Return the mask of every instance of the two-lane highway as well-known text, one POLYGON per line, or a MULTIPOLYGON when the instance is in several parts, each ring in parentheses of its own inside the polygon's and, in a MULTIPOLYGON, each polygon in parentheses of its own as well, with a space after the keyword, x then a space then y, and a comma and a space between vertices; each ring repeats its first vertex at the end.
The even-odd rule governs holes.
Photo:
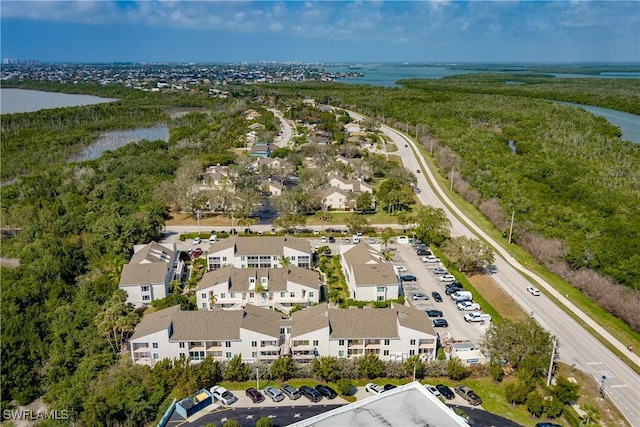
MULTIPOLYGON (((451 222, 451 231, 454 236, 480 237, 493 247, 496 252, 496 260, 497 272, 492 275, 493 280, 515 299, 514 300, 527 312, 532 314, 539 324, 559 339, 559 359, 590 374, 600 384, 604 376, 604 392, 616 405, 632 426, 640 426, 640 377, 569 315, 543 294, 536 298, 525 289, 532 284, 526 276, 535 280, 536 286, 549 293, 575 313, 601 335, 622 351, 626 351, 626 346, 618 341, 596 322, 586 316, 576 307, 541 278, 528 270, 514 259, 495 241, 476 226, 457 209, 438 185, 424 159, 420 156, 411 139, 394 129, 383 125, 382 132, 391 138, 398 147, 397 155, 401 156, 406 167, 417 174, 419 191, 418 197, 422 203, 442 208, 446 213, 451 222)), ((640 366, 640 358, 634 354, 629 354, 633 361, 640 366)))

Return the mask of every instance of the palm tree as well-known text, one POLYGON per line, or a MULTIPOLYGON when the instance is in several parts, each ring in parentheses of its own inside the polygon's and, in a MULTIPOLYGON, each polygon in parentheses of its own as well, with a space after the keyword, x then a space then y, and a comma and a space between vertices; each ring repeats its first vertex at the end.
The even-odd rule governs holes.
POLYGON ((287 268, 290 264, 291 266, 291 261, 289 257, 283 255, 279 257, 279 261, 282 267, 283 268, 287 268))
POLYGON ((217 300, 217 298, 214 292, 210 290, 209 295, 209 308, 210 310, 214 308, 217 300))

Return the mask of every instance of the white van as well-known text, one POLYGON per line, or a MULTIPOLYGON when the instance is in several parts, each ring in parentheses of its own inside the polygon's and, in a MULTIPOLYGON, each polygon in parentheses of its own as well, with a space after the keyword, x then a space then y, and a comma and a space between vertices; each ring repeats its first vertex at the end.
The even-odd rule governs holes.
POLYGON ((360 243, 360 237, 356 235, 355 234, 352 238, 353 243, 356 244, 360 243))
POLYGON ((209 237, 209 243, 213 243, 217 241, 217 235, 213 234, 209 237))
POLYGON ((472 293, 469 291, 459 291, 455 292, 450 295, 453 300, 456 301, 472 300, 472 293))
POLYGON ((407 236, 398 236, 397 239, 397 244, 408 244, 409 242, 409 237, 407 236))

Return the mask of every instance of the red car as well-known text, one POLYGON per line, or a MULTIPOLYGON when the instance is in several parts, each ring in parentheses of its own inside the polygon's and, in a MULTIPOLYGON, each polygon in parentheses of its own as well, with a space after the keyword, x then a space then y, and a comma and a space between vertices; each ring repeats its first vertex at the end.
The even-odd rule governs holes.
POLYGON ((192 257, 194 258, 197 258, 201 256, 203 252, 203 250, 202 249, 198 247, 199 248, 194 249, 192 253, 192 257))
POLYGON ((257 403, 263 402, 265 399, 262 393, 260 393, 257 389, 253 388, 250 388, 246 389, 246 396, 250 398, 254 404, 257 403))

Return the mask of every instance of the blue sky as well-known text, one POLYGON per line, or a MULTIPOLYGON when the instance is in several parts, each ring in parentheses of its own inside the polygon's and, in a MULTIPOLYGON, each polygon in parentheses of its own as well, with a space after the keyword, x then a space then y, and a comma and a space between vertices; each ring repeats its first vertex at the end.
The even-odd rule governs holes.
POLYGON ((36 59, 46 62, 111 62, 118 61, 197 62, 281 61, 322 62, 588 62, 597 61, 640 62, 640 1, 634 1, 377 1, 58 1, 13 1, 1 0, 1 58, 36 59))

